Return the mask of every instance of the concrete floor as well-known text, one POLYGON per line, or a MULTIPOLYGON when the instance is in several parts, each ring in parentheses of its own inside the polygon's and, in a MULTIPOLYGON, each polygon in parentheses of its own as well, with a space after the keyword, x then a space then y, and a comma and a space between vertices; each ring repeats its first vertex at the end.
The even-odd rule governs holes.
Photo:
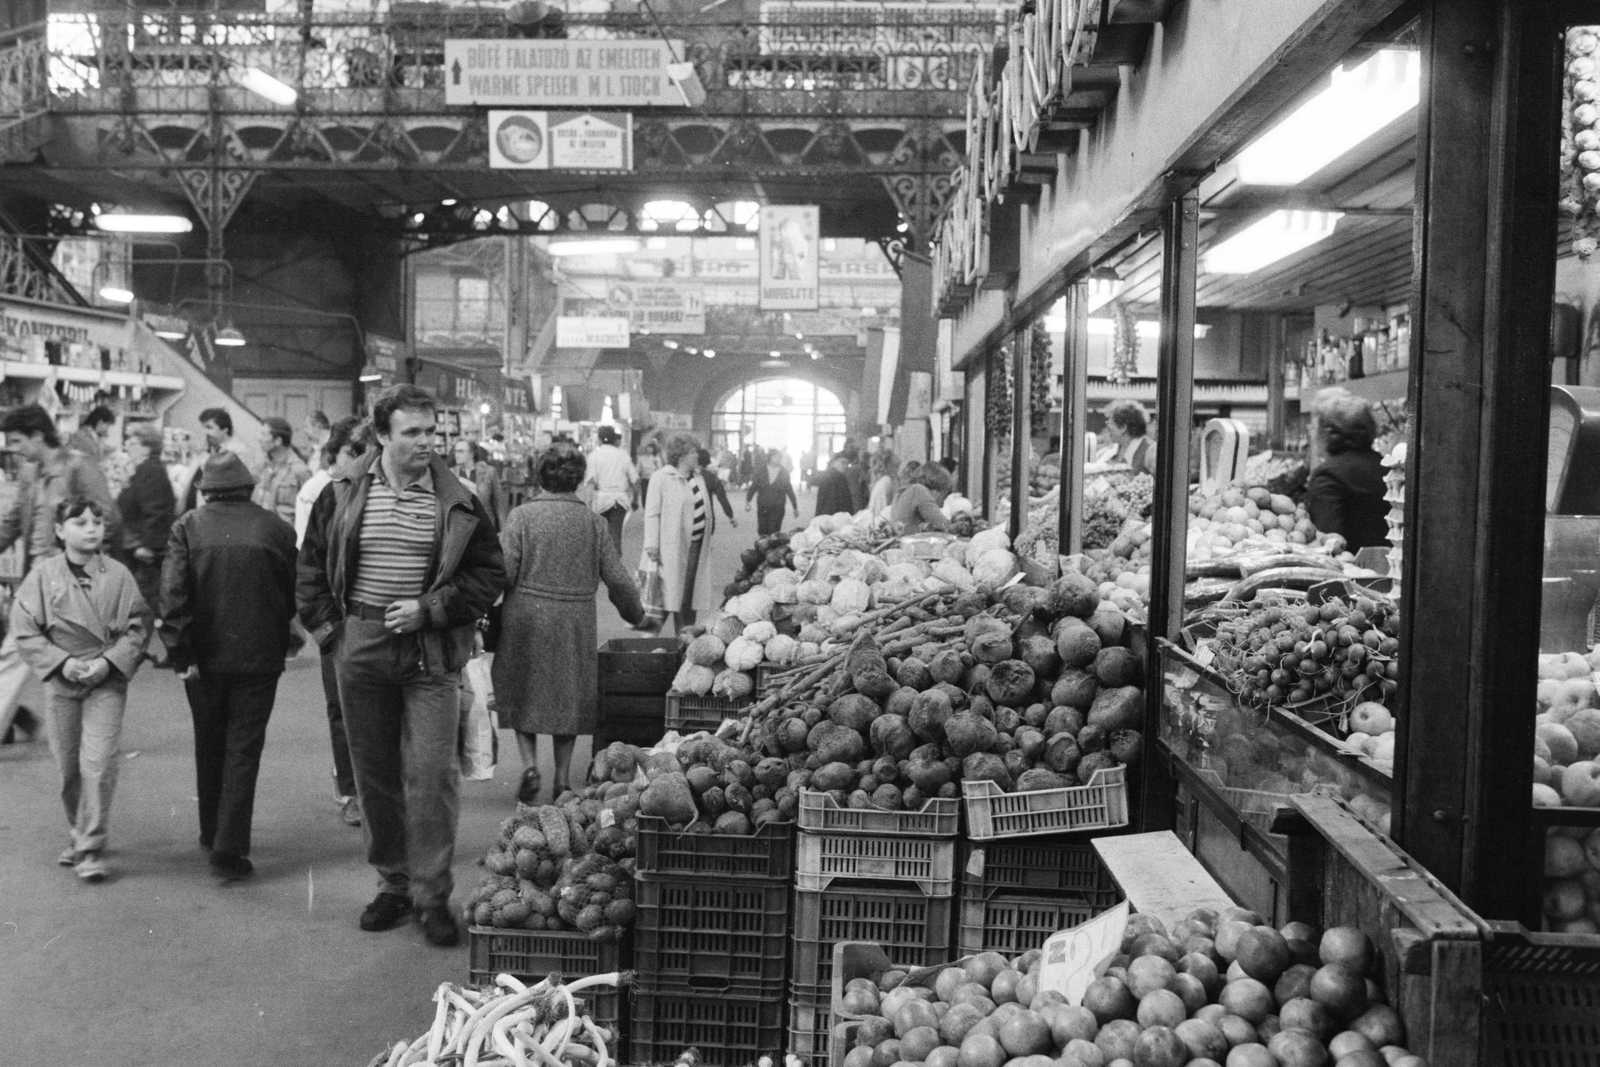
MULTIPOLYGON (((284 673, 267 739, 254 810, 253 879, 229 886, 216 882, 197 846, 191 727, 182 688, 170 672, 144 669, 131 686, 111 836, 112 880, 85 886, 53 860, 67 842, 55 766, 43 741, 0 747, 0 1066, 37 1067, 362 1067, 384 1044, 416 1037, 431 1021, 430 995, 439 982, 466 980, 468 949, 433 949, 414 924, 376 935, 358 930, 355 919, 376 890, 375 876, 363 861, 360 831, 343 825, 333 798, 327 731, 316 659, 308 657, 284 673)), ((457 902, 478 883, 481 860, 511 808, 520 767, 512 735, 502 732, 502 759, 494 781, 464 784, 456 863, 457 902)), ((754 518, 736 504, 740 529, 719 528, 712 557, 718 585, 732 578, 739 551, 754 541, 754 518)), ((597 599, 601 640, 630 633, 602 593, 597 599)), ((637 512, 626 529, 624 559, 636 561, 642 536, 637 512)), ((588 738, 579 741, 575 765, 589 759, 588 738)), ((548 749, 540 749, 546 783, 550 778, 548 749)))

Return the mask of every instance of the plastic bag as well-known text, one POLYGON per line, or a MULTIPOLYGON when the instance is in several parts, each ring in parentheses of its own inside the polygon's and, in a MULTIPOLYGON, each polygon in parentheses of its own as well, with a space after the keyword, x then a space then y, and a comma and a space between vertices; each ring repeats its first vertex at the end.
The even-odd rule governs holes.
POLYGON ((461 775, 465 780, 484 781, 493 779, 498 755, 498 738, 493 719, 493 691, 489 656, 478 656, 468 662, 462 673, 461 712, 458 739, 458 751, 461 775))
POLYGON ((635 579, 640 594, 642 606, 647 614, 665 614, 668 610, 665 603, 664 583, 658 563, 648 555, 642 555, 635 579))

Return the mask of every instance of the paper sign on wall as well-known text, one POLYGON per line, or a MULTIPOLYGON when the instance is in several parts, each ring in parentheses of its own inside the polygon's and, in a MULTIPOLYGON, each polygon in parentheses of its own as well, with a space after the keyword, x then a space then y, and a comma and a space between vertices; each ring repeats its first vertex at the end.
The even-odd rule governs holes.
POLYGON ((760 209, 759 238, 760 263, 759 306, 765 310, 815 310, 819 305, 819 276, 820 214, 817 206, 769 205, 760 209))
POLYGON ((1071 1005, 1080 1005, 1087 987, 1094 979, 1094 968, 1103 960, 1119 951, 1130 913, 1129 904, 1124 902, 1074 928, 1054 934, 1044 943, 1039 984, 1040 990, 1053 990, 1065 996, 1071 1005))
POLYGON ((630 346, 629 321, 626 317, 610 316, 576 316, 562 315, 557 317, 556 344, 557 348, 583 348, 624 349, 630 346))

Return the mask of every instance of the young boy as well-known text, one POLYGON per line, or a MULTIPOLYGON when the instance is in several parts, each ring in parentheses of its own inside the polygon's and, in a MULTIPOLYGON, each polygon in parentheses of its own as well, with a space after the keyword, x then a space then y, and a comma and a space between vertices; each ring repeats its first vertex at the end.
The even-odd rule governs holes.
POLYGON ((71 844, 57 862, 74 868, 79 878, 90 883, 103 881, 111 872, 104 858, 109 810, 116 779, 120 737, 128 682, 139 666, 151 632, 150 612, 129 569, 101 552, 106 529, 101 505, 87 498, 73 496, 56 508, 55 533, 65 552, 39 560, 22 581, 11 610, 10 621, 20 652, 47 687, 48 740, 63 777, 62 797, 71 829, 71 844))

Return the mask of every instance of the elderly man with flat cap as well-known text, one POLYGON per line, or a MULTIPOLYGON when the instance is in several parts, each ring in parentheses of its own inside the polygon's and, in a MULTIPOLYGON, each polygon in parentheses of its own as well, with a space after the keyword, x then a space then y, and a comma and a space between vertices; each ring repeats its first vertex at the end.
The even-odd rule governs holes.
POLYGON ((162 574, 161 633, 169 649, 172 666, 184 681, 194 724, 201 847, 209 853, 212 870, 226 881, 246 877, 254 870, 249 857, 255 787, 266 730, 287 653, 295 607, 296 538, 293 526, 251 500, 256 480, 235 452, 221 451, 206 460, 199 479, 204 505, 183 515, 173 527, 162 574))

